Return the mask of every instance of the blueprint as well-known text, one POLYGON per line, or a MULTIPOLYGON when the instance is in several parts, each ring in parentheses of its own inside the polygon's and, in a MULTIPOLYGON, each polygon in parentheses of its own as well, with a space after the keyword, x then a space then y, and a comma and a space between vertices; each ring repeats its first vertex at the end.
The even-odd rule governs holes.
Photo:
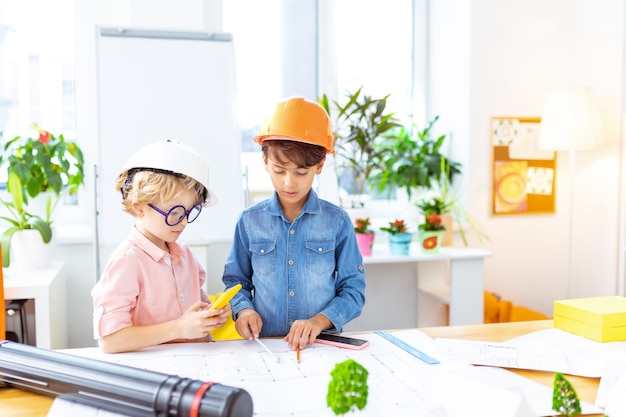
MULTIPOLYGON (((362 416, 382 416, 453 417, 470 415, 473 410, 482 416, 507 417, 546 416, 551 415, 552 390, 500 368, 474 366, 463 364, 447 364, 428 365, 374 333, 357 336, 370 340, 370 346, 359 351, 318 344, 302 350, 300 364, 296 359, 296 353, 281 339, 263 339, 264 344, 281 360, 277 360, 256 342, 247 340, 159 345, 136 352, 117 354, 105 354, 96 348, 63 350, 68 353, 179 376, 243 388, 252 395, 255 416, 264 417, 299 416, 306 417, 335 416, 326 405, 326 397, 331 371, 336 363, 352 358, 369 370, 369 396, 366 408, 355 415, 362 416)), ((413 329, 411 340, 420 340, 425 350, 431 351, 433 339, 413 329)))

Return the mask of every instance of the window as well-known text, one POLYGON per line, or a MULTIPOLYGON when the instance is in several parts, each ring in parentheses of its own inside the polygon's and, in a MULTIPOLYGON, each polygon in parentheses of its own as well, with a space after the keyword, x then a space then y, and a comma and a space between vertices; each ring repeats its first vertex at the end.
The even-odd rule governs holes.
MULTIPOLYGON (((18 135, 32 135, 31 127, 35 122, 42 128, 57 134, 62 133, 67 141, 76 141, 74 50, 74 0, 60 0, 53 2, 42 0, 15 1, 9 0, 0 0, 0 132, 3 132, 2 143, 18 135)), ((2 169, 0 173, 0 182, 3 188, 6 181, 6 170, 2 169)), ((63 204, 76 205, 78 200, 74 197, 63 200, 63 204)), ((76 215, 72 212, 67 219, 75 219, 76 215)))
MULTIPOLYGON (((338 0, 314 2, 318 18, 314 13, 306 17, 315 23, 319 20, 320 33, 313 33, 309 38, 306 27, 298 33, 283 31, 286 22, 302 19, 302 9, 289 7, 289 2, 278 0, 232 0, 224 3, 224 30, 233 34, 237 67, 239 119, 242 130, 242 165, 247 172, 250 204, 272 192, 271 182, 264 171, 259 149, 251 140, 261 121, 271 112, 276 101, 287 96, 289 91, 308 91, 309 83, 313 86, 314 95, 326 94, 340 100, 345 92, 363 86, 366 94, 376 96, 391 94, 388 108, 404 121, 411 123, 414 105, 413 64, 413 31, 412 27, 413 0, 392 0, 384 3, 379 0, 338 0), (298 79, 289 75, 300 63, 295 59, 302 48, 314 49, 318 57, 318 68, 312 80, 298 79), (332 92, 325 86, 333 86, 332 92)), ((333 176, 332 166, 324 169, 325 176, 333 176)))

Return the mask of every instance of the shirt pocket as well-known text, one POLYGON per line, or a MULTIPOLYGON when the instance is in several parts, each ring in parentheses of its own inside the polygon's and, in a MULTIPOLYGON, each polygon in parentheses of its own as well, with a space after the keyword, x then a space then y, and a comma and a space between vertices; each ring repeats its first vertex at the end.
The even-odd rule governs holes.
POLYGON ((263 240, 259 241, 251 242, 249 249, 251 253, 251 262, 255 274, 264 275, 268 275, 276 272, 277 266, 276 240, 263 240))
POLYGON ((323 240, 317 239, 315 240, 309 240, 305 241, 306 253, 307 270, 313 273, 324 276, 332 276, 335 271, 335 243, 334 239, 325 239, 323 240))

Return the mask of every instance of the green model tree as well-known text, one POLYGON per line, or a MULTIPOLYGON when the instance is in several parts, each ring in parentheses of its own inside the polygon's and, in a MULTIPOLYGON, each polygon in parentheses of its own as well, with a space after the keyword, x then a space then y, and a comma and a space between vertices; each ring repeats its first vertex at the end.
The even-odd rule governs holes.
POLYGON ((362 365, 351 359, 336 364, 334 368, 331 372, 332 379, 329 384, 326 400, 328 405, 336 415, 342 415, 347 413, 355 407, 361 410, 366 406, 368 395, 368 386, 367 384, 368 372, 362 365))
POLYGON ((560 413, 561 415, 570 416, 581 414, 581 409, 579 400, 575 390, 568 380, 560 373, 555 373, 553 389, 553 400, 552 409, 560 413))

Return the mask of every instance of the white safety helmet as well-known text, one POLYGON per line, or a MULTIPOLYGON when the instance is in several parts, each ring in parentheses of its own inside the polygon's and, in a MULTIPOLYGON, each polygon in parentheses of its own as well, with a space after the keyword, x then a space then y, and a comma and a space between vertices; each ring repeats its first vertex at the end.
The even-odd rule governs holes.
POLYGON ((215 193, 209 186, 209 167, 206 161, 200 154, 190 147, 177 141, 163 140, 145 145, 136 151, 122 167, 117 176, 125 175, 128 171, 133 170, 141 171, 142 169, 152 171, 166 173, 172 175, 178 175, 182 174, 192 178, 204 186, 207 192, 206 207, 212 206, 218 203, 218 199, 215 193))

